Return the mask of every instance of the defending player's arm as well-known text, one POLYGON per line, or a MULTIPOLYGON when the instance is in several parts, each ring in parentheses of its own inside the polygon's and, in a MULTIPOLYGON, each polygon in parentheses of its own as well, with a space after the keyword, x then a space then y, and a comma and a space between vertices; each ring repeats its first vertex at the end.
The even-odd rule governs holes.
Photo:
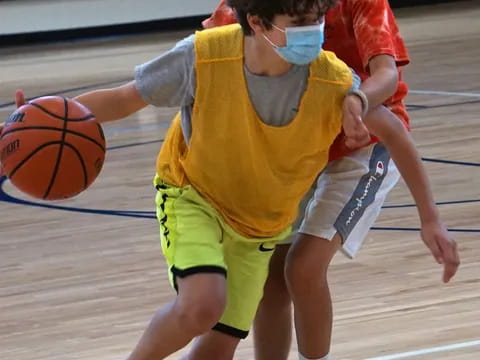
POLYGON ((398 68, 409 63, 408 55, 403 42, 399 37, 398 28, 390 8, 388 0, 375 0, 371 1, 358 1, 350 3, 353 21, 354 33, 360 57, 362 61, 364 69, 371 75, 363 81, 360 89, 364 92, 368 99, 370 109, 373 109, 384 102, 397 92, 399 81, 399 77, 398 68))
POLYGON ((376 55, 369 62, 369 67, 371 76, 364 80, 359 87, 352 89, 356 96, 348 96, 344 102, 344 114, 343 127, 345 134, 347 147, 352 148, 358 148, 371 141, 368 132, 362 121, 366 116, 357 117, 352 115, 352 109, 357 109, 360 99, 364 115, 384 102, 396 92, 398 85, 398 72, 394 58, 389 55, 376 55))
POLYGON ((448 282, 455 274, 460 263, 455 241, 451 237, 439 217, 438 211, 434 200, 427 174, 413 142, 403 123, 391 112, 382 105, 373 110, 365 120, 365 124, 371 133, 380 138, 387 148, 409 189, 416 203, 422 227, 421 234, 424 242, 438 263, 444 265, 443 281, 448 282))
POLYGON ((369 109, 373 109, 385 102, 389 98, 394 95, 398 87, 398 72, 394 58, 390 55, 377 55, 370 59, 369 64, 370 76, 361 83, 360 90, 367 96, 369 109))
POLYGON ((368 110, 368 100, 364 94, 360 91, 361 79, 351 68, 353 79, 352 86, 344 100, 343 105, 343 121, 342 125, 345 136, 345 143, 348 148, 358 148, 366 144, 370 141, 370 135, 368 130, 362 120, 365 114, 368 110))

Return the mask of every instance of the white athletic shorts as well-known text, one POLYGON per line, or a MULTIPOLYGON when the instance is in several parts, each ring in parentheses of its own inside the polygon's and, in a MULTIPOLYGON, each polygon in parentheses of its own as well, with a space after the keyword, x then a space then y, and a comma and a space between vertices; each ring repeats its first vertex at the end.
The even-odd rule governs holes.
POLYGON ((385 147, 382 143, 377 143, 358 150, 340 159, 330 162, 319 176, 311 190, 304 198, 300 206, 299 215, 294 225, 294 233, 283 242, 287 244, 292 242, 297 232, 308 234, 331 240, 338 231, 342 239, 344 253, 351 258, 355 256, 365 239, 369 230, 376 220, 387 195, 399 180, 400 175, 398 170, 385 147))

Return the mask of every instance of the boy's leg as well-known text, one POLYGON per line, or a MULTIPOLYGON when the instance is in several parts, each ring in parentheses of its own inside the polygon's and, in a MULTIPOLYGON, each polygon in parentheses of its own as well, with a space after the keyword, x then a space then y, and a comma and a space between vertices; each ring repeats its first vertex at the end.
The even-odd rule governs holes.
POLYGON ((193 338, 209 331, 219 320, 223 312, 226 301, 226 284, 225 277, 220 274, 196 274, 177 280, 178 290, 178 295, 176 299, 165 306, 156 313, 140 340, 138 344, 128 359, 133 360, 157 360, 162 359, 187 345, 193 338))
POLYGON ((264 294, 259 306, 255 319, 254 326, 254 338, 255 360, 268 360, 273 359, 282 360, 286 360, 290 351, 292 336, 292 313, 291 298, 286 285, 284 273, 286 256, 291 244, 281 244, 277 246, 270 263, 268 277, 264 289, 264 294))
POLYGON ((330 348, 332 328, 332 303, 327 278, 328 267, 334 255, 341 246, 341 238, 337 235, 331 240, 324 239, 305 234, 299 234, 297 241, 295 241, 287 258, 286 275, 294 306, 294 313, 296 333, 299 352, 307 359, 316 359, 328 355, 330 348))
POLYGON ((293 300, 299 352, 306 359, 319 359, 329 354, 332 321, 330 296, 327 279, 328 266, 337 249, 341 248, 347 256, 353 257, 357 252, 378 215, 386 196, 399 179, 399 173, 385 148, 381 143, 358 150, 346 157, 330 163, 318 179, 316 192, 307 208, 305 219, 300 228, 301 233, 294 243, 288 256, 286 267, 286 280, 293 300))
MULTIPOLYGON (((256 314, 254 325, 254 336, 255 360, 287 360, 290 351, 292 334, 292 313, 291 298, 285 280, 285 261, 292 242, 296 235, 294 232, 286 239, 278 244, 270 262, 268 277, 264 289, 264 294, 256 314)), ((299 206, 298 216, 293 226, 296 231, 302 223, 307 206, 314 193, 316 186, 316 182, 304 197, 299 206)))
POLYGON ((181 359, 184 360, 202 360, 206 359, 211 360, 229 360, 233 359, 235 351, 241 339, 227 334, 212 330, 195 339, 190 353, 181 359))
POLYGON ((211 332, 203 335, 196 340, 189 355, 187 360, 201 360, 205 359, 222 360, 231 360, 239 341, 247 336, 262 296, 265 283, 267 276, 270 259, 274 251, 276 241, 263 242, 263 243, 247 241, 238 236, 226 233, 224 244, 224 256, 227 267, 227 305, 225 311, 220 320, 213 328, 211 332))
POLYGON ((178 294, 177 298, 162 309, 156 314, 129 359, 134 360, 160 360, 173 353, 189 343, 193 338, 209 331, 220 320, 226 305, 226 266, 223 253, 223 231, 218 222, 217 213, 192 187, 178 188, 165 184, 157 178, 157 215, 160 225, 161 246, 168 265, 170 282, 178 294))

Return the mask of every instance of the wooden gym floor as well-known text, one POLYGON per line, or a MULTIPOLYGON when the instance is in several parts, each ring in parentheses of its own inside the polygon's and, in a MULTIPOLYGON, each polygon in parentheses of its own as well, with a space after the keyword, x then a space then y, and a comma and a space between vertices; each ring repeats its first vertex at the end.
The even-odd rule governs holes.
MULTIPOLYGON (((420 239, 415 207, 401 207, 413 202, 403 182, 394 190, 358 258, 351 261, 338 254, 329 274, 333 289, 335 320, 332 355, 334 359, 372 359, 380 360, 399 359, 474 360, 480 358, 480 188, 480 20, 480 3, 471 2, 403 9, 396 13, 412 58, 412 64, 405 69, 405 77, 412 91, 407 102, 411 111, 413 135, 427 167, 442 216, 458 241, 462 259, 461 270, 450 285, 441 284, 441 268, 435 264, 420 239)), ((175 109, 149 109, 105 127, 109 148, 103 172, 91 189, 72 200, 47 204, 30 199, 19 193, 6 180, 0 187, 0 360, 116 360, 124 358, 133 347, 154 311, 175 295, 168 285, 165 265, 159 248, 157 223, 154 217, 154 190, 151 185, 156 155, 175 109)), ((14 109, 11 103, 15 89, 22 88, 30 98, 46 94, 73 96, 83 91, 119 84, 132 78, 133 67, 165 51, 189 32, 172 32, 159 34, 0 49, 0 118, 5 120, 14 109)), ((253 359, 252 342, 250 338, 240 344, 236 359, 253 359)), ((297 359, 293 345, 290 359, 297 359)))

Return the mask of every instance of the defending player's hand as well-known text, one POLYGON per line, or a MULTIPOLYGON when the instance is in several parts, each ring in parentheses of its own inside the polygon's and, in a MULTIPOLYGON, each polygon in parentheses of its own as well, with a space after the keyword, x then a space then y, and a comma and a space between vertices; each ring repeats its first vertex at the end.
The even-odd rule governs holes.
POLYGON ((362 114, 363 110, 362 106, 362 102, 358 96, 354 95, 346 95, 343 105, 343 130, 346 138, 345 141, 345 145, 349 148, 354 149, 359 148, 367 144, 370 140, 370 134, 362 119, 362 114))
POLYGON ((440 222, 435 222, 423 225, 421 231, 422 240, 429 249, 437 262, 437 263, 442 264, 444 269, 443 274, 443 281, 446 283, 454 276, 457 271, 460 264, 460 259, 455 240, 451 236, 445 226, 440 222))

